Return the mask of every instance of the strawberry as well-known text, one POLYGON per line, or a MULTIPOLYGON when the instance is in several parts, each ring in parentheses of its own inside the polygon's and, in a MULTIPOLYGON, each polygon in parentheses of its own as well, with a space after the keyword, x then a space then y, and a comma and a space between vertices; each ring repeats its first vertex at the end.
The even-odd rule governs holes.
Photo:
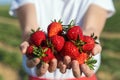
POLYGON ((48 63, 50 62, 48 61, 50 61, 54 58, 55 58, 53 53, 50 48, 46 47, 42 47, 42 48, 44 52, 43 54, 45 55, 42 57, 41 58, 42 61, 48 63))
POLYGON ((32 45, 28 46, 26 52, 26 56, 30 59, 34 57, 33 50, 34 52, 34 47, 35 46, 32 45))
POLYGON ((53 36, 51 38, 51 42, 53 46, 55 49, 55 50, 60 51, 61 51, 62 47, 63 48, 65 41, 63 37, 58 35, 53 36))
POLYGON ((93 58, 93 57, 86 53, 82 52, 83 53, 79 53, 81 54, 75 59, 79 62, 80 66, 82 64, 87 64, 90 69, 93 70, 94 70, 94 64, 98 61, 93 58))
POLYGON ((82 39, 83 35, 82 28, 81 30, 80 26, 75 26, 71 27, 69 30, 68 28, 67 34, 66 34, 69 40, 77 40, 79 36, 80 39, 82 39))
POLYGON ((32 57, 30 56, 32 55, 34 58, 36 57, 38 58, 43 62, 47 62, 47 63, 52 59, 54 58, 54 55, 50 48, 46 47, 40 47, 42 46, 37 47, 33 46, 35 47, 31 47, 29 48, 28 46, 28 50, 27 55, 29 51, 29 54, 31 53, 31 55, 28 56, 32 57), (31 51, 30 52, 30 50, 31 50, 31 51))
POLYGON ((87 60, 89 55, 87 53, 81 52, 83 53, 80 53, 78 57, 76 59, 79 63, 80 64, 84 64, 86 60, 87 60))
POLYGON ((82 47, 82 48, 84 52, 89 52, 93 50, 91 49, 93 49, 95 45, 95 41, 94 38, 93 38, 89 36, 83 36, 83 40, 81 40, 85 43, 82 47))
POLYGON ((53 36, 61 33, 62 31, 62 27, 60 19, 59 22, 56 22, 56 19, 55 21, 49 24, 48 27, 47 32, 48 30, 48 37, 52 37, 53 36))
POLYGON ((66 55, 71 57, 71 59, 76 59, 77 56, 79 56, 79 51, 77 47, 71 42, 70 41, 66 41, 62 49, 61 54, 62 56, 66 56, 66 55))
POLYGON ((42 42, 42 41, 46 40, 46 36, 44 32, 40 30, 36 30, 38 31, 33 32, 30 37, 30 41, 33 42, 31 43, 37 46, 40 46, 42 42))

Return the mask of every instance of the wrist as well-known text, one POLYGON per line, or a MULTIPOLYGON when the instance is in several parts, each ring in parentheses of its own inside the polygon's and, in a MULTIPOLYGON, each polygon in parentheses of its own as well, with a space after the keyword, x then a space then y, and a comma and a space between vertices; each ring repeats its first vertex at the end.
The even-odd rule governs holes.
POLYGON ((95 42, 99 44, 100 44, 100 33, 96 31, 98 30, 90 29, 84 29, 83 31, 83 35, 91 36, 93 33, 95 37, 96 35, 97 37, 97 39, 95 39, 95 42))
POLYGON ((23 30, 22 35, 22 41, 28 41, 31 33, 32 32, 28 31, 23 30))
POLYGON ((92 28, 88 28, 90 29, 83 29, 83 35, 91 36, 94 32, 94 36, 98 36, 97 37, 99 41, 100 33, 99 31, 92 28))
POLYGON ((22 30, 22 40, 24 41, 28 41, 31 33, 32 33, 31 29, 36 30, 39 28, 37 27, 32 27, 34 28, 26 27, 23 29, 22 30))

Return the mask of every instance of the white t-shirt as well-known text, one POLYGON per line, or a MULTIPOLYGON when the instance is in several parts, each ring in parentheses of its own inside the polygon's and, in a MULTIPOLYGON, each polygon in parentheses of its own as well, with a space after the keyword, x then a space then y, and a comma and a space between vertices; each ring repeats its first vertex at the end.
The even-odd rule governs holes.
MULTIPOLYGON (((56 19, 57 20, 61 19, 63 22, 63 24, 68 24, 70 21, 74 19, 76 23, 76 24, 81 26, 82 25, 83 17, 86 12, 88 8, 91 4, 95 4, 107 10, 108 12, 108 17, 112 16, 114 14, 115 10, 113 5, 112 0, 14 0, 11 6, 10 13, 10 15, 15 15, 15 10, 19 8, 20 6, 30 3, 34 4, 36 8, 37 17, 38 23, 42 30, 47 31, 47 27, 48 25, 51 21, 52 20, 56 19)), ((72 75, 72 70, 70 69, 67 70, 65 74, 62 74, 59 70, 58 68, 55 72, 51 73, 47 72, 46 74, 41 77, 44 78, 52 78, 54 79, 59 78, 57 79, 62 78, 62 79, 65 78, 74 78, 73 73, 72 75)), ((35 71, 35 67, 33 68, 28 68, 26 65, 26 58, 27 57, 23 56, 23 65, 27 73, 33 76, 36 76, 35 71)), ((95 73, 98 69, 100 64, 100 56, 101 58, 100 54, 97 55, 93 57, 96 59, 97 59, 97 63, 95 65, 95 73)))

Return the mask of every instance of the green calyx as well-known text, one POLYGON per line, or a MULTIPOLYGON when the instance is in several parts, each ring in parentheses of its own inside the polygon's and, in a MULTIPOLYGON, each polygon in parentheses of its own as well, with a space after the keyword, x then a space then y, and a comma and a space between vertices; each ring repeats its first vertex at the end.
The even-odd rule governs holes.
POLYGON ((40 27, 39 26, 36 30, 32 29, 31 30, 31 31, 30 35, 31 35, 37 31, 40 31, 40 27))
POLYGON ((38 27, 37 30, 31 29, 32 34, 33 33, 40 30, 40 27, 38 27))
POLYGON ((57 22, 61 24, 64 22, 60 19, 58 21, 55 19, 50 21, 53 22, 57 22))
POLYGON ((93 64, 97 63, 97 59, 96 61, 93 57, 89 57, 85 62, 85 64, 87 64, 91 70, 94 70, 95 65, 93 64))
POLYGON ((97 35, 96 37, 94 33, 92 33, 90 37, 92 37, 95 41, 96 44, 100 44, 96 41, 98 39, 97 35))
POLYGON ((40 46, 38 47, 33 47, 34 49, 33 53, 34 55, 35 56, 39 58, 41 58, 47 56, 45 53, 48 49, 49 48, 42 49, 42 47, 40 46))
POLYGON ((67 40, 67 39, 66 35, 68 30, 72 27, 75 26, 75 21, 73 20, 72 19, 68 25, 62 25, 63 27, 62 34, 61 32, 62 36, 64 36, 65 39, 67 40))
POLYGON ((51 40, 48 40, 47 38, 46 42, 48 47, 51 48, 52 52, 56 54, 57 52, 55 49, 54 45, 52 44, 51 40))
POLYGON ((73 20, 72 19, 68 25, 61 25, 64 26, 63 29, 63 31, 68 31, 71 27, 75 26, 75 21, 73 20))
POLYGON ((80 40, 80 38, 79 34, 77 38, 74 42, 74 40, 70 40, 78 47, 79 51, 80 52, 84 51, 82 50, 82 46, 86 44, 86 42, 82 42, 84 41, 80 40))

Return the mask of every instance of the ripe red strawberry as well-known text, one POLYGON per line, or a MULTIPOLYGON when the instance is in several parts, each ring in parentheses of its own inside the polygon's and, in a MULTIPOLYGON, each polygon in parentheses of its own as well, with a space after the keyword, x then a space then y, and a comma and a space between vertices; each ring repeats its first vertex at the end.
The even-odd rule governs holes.
POLYGON ((55 50, 60 51, 61 51, 62 47, 63 48, 65 41, 63 37, 58 35, 53 36, 51 38, 51 42, 53 46, 55 49, 55 50))
POLYGON ((81 40, 83 36, 83 34, 82 30, 80 26, 74 26, 70 28, 67 32, 67 34, 66 34, 69 40, 77 40, 78 39, 78 35, 81 40))
POLYGON ((61 21, 57 22, 56 21, 51 23, 50 23, 47 30, 48 32, 48 37, 52 37, 53 36, 61 33, 62 31, 62 26, 60 22, 61 21))
POLYGON ((77 47, 71 42, 70 41, 66 41, 61 52, 62 57, 63 56, 67 56, 66 55, 71 57, 71 59, 76 59, 77 56, 79 56, 79 51, 77 47))
POLYGON ((87 60, 89 55, 87 53, 81 52, 83 53, 80 53, 76 60, 80 63, 78 64, 84 64, 86 60, 87 60))
POLYGON ((83 52, 81 53, 80 54, 77 58, 76 60, 78 61, 80 65, 83 64, 87 64, 91 70, 94 70, 94 64, 98 61, 93 58, 93 57, 86 53, 83 52))
POLYGON ((92 49, 93 49, 95 45, 95 41, 92 37, 88 36, 83 36, 83 42, 85 42, 85 43, 82 47, 83 51, 86 52, 92 51, 92 49))
POLYGON ((44 47, 42 47, 43 51, 44 51, 43 55, 45 56, 41 57, 41 60, 44 62, 49 63, 49 61, 50 61, 54 58, 55 58, 53 53, 50 48, 44 47))
POLYGON ((34 52, 34 47, 35 46, 32 45, 28 46, 26 52, 26 56, 30 59, 34 57, 33 50, 34 52))
POLYGON ((39 30, 35 31, 32 35, 31 33, 30 40, 32 43, 33 44, 37 46, 40 46, 42 42, 42 41, 46 40, 46 37, 44 32, 39 30))

